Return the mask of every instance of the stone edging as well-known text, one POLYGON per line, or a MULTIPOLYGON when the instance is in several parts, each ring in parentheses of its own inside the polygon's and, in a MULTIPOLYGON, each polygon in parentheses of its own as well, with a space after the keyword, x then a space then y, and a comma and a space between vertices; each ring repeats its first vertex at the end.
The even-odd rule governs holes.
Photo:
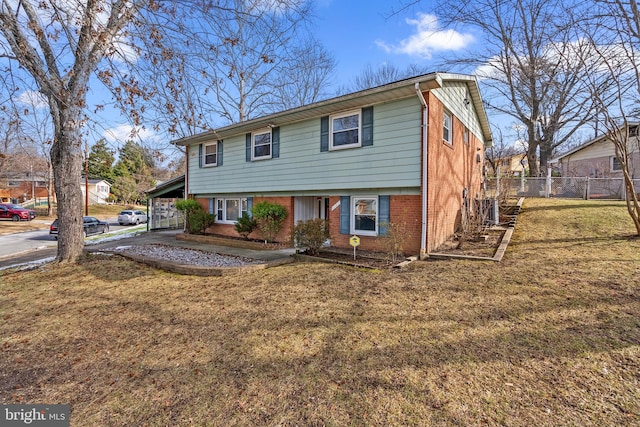
POLYGON ((111 252, 107 250, 102 250, 98 252, 106 252, 124 257, 140 263, 146 264, 159 269, 170 272, 185 275, 192 275, 204 277, 215 276, 227 276, 251 271, 260 270, 286 264, 295 262, 295 258, 291 257, 270 261, 259 264, 253 264, 244 266, 230 267, 214 267, 185 264, 180 264, 155 258, 147 257, 138 255, 128 254, 125 252, 111 252))

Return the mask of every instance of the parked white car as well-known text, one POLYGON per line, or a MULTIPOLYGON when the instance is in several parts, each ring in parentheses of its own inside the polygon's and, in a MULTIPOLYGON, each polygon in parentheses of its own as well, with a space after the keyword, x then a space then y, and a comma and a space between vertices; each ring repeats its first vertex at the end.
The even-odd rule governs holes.
POLYGON ((147 216, 145 212, 138 210, 123 210, 118 216, 118 223, 121 225, 138 224, 147 222, 147 216))

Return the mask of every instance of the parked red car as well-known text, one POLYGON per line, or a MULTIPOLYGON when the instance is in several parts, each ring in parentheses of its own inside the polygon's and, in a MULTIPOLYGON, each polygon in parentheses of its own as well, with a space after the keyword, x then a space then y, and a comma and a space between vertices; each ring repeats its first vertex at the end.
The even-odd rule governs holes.
POLYGON ((10 219, 13 221, 18 221, 25 220, 29 221, 36 217, 36 213, 34 210, 26 209, 19 205, 15 204, 2 203, 0 206, 0 218, 5 219, 10 219))

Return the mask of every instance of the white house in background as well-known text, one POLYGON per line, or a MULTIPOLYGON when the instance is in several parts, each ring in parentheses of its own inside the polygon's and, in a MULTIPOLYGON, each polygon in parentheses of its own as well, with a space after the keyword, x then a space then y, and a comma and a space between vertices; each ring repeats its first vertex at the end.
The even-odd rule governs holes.
MULTIPOLYGON (((88 179, 89 200, 89 204, 107 204, 109 199, 110 193, 111 184, 105 180, 97 179, 88 179)), ((84 178, 82 178, 81 183, 81 188, 84 201, 85 200, 86 194, 86 183, 84 178)))

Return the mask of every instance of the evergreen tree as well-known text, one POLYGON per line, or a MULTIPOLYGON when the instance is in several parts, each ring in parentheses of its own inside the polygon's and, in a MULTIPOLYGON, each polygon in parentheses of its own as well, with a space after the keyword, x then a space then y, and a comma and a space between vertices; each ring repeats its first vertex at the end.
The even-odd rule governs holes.
POLYGON ((93 179, 103 179, 113 184, 114 175, 113 166, 115 160, 114 151, 109 149, 105 140, 101 139, 92 146, 89 154, 88 165, 88 169, 89 177, 93 179))
POLYGON ((152 175, 153 166, 153 158, 145 148, 129 139, 119 151, 119 158, 114 168, 115 181, 118 182, 119 188, 113 192, 118 199, 126 202, 141 201, 144 199, 144 192, 155 185, 155 180, 152 175))

